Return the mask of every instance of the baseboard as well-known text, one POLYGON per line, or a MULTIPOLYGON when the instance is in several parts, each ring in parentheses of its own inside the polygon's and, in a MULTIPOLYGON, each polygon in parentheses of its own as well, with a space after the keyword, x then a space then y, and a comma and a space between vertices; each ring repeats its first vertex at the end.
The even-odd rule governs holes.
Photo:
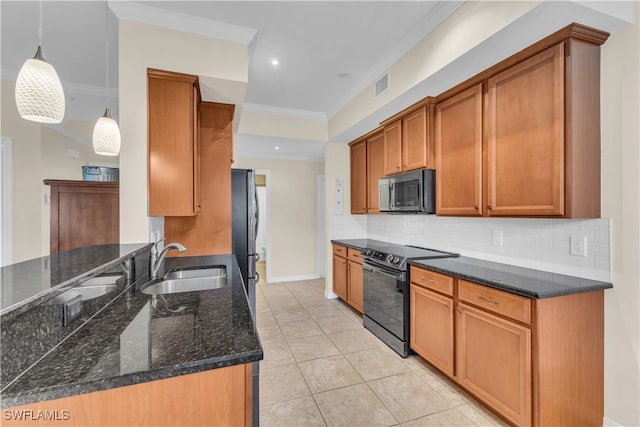
POLYGON ((621 424, 605 416, 603 420, 603 426, 606 427, 623 427, 623 424, 621 424))
POLYGON ((319 279, 323 276, 316 274, 313 275, 288 276, 282 277, 273 277, 269 278, 268 283, 279 283, 286 282, 301 281, 319 279))
POLYGON ((338 295, 333 292, 330 292, 325 290, 325 298, 330 299, 338 299, 339 297, 338 295))

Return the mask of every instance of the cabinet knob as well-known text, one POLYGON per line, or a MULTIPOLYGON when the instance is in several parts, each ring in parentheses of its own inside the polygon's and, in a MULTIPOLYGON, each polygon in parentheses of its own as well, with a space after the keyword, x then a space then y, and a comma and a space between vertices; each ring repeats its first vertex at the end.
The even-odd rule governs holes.
POLYGON ((492 206, 491 205, 487 205, 487 209, 490 210, 492 209, 492 206))
POLYGON ((473 206, 475 210, 479 210, 479 206, 477 205, 475 205, 473 206))

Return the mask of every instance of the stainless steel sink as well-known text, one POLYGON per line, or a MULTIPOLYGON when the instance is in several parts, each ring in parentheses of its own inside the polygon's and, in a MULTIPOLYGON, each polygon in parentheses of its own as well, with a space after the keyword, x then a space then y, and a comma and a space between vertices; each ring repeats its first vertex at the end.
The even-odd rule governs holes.
POLYGON ((141 288, 141 292, 148 295, 169 294, 203 291, 218 289, 224 287, 227 283, 226 278, 226 274, 222 275, 203 277, 191 277, 175 279, 165 279, 160 281, 148 283, 141 288))
POLYGON ((205 267, 207 268, 202 268, 180 269, 172 270, 166 274, 164 278, 165 280, 176 279, 194 278, 207 277, 226 277, 226 267, 205 267))

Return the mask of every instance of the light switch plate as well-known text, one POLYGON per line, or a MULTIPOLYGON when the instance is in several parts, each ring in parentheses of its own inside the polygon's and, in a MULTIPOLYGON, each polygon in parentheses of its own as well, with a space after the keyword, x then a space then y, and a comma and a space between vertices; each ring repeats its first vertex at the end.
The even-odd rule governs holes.
POLYGON ((503 231, 501 230, 492 230, 492 244, 498 246, 502 246, 503 244, 503 231))

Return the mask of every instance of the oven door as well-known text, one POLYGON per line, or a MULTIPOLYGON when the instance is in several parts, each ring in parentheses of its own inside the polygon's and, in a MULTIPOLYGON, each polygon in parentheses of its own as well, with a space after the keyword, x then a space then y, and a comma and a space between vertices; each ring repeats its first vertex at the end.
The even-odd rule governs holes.
POLYGON ((364 315, 402 342, 408 342, 409 329, 408 314, 409 305, 408 296, 407 272, 391 269, 363 260, 364 315))

